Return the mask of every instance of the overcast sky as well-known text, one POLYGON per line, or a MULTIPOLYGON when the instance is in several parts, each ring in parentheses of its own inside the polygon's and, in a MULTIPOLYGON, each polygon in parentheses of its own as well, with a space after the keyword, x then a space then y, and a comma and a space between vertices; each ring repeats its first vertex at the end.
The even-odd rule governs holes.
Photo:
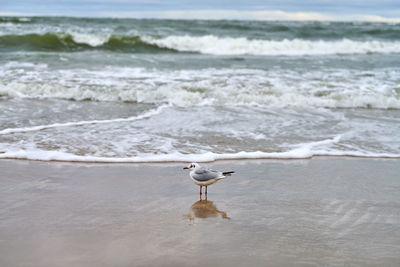
POLYGON ((204 0, 200 1, 178 0, 116 0, 112 1, 100 0, 0 0, 0 15, 51 15, 97 17, 126 17, 143 18, 210 19, 226 19, 291 20, 367 20, 400 22, 400 0, 283 0, 204 0))

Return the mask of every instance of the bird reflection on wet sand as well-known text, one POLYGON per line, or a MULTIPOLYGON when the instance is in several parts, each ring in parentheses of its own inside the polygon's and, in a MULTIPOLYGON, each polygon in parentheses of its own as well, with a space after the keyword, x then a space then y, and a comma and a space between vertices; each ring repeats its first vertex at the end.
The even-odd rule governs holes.
POLYGON ((196 202, 190 207, 190 210, 188 216, 189 220, 193 220, 196 218, 204 219, 209 218, 215 218, 221 216, 221 218, 226 219, 230 219, 227 215, 227 213, 223 211, 218 210, 216 206, 212 201, 206 200, 200 200, 196 202))

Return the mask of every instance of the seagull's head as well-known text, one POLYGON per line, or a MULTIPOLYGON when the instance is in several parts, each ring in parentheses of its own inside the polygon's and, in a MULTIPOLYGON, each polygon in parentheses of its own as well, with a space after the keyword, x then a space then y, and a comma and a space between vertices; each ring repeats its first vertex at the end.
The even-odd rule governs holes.
POLYGON ((186 169, 193 170, 199 167, 200 167, 200 165, 196 163, 191 163, 191 164, 183 168, 184 169, 186 169))

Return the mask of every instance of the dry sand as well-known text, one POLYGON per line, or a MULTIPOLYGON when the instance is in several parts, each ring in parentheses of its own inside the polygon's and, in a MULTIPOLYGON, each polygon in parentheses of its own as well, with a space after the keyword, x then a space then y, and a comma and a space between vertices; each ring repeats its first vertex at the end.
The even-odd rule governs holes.
POLYGON ((83 164, 5 160, 0 160, 0 266, 285 266, 400 266, 400 160, 345 158, 316 158, 309 160, 223 161, 206 165, 219 170, 235 170, 236 174, 208 188, 208 201, 199 201, 198 187, 193 184, 188 175, 182 168, 185 164, 172 163, 164 164, 83 164))

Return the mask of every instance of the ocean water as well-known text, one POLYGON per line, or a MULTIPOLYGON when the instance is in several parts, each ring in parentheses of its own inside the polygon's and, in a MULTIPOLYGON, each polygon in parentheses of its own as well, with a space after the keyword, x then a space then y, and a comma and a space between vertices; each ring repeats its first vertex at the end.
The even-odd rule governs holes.
POLYGON ((0 17, 0 158, 48 160, 115 162, 210 161, 221 159, 254 158, 306 158, 321 155, 400 158, 400 24, 361 22, 289 22, 173 20, 99 19, 55 17, 0 17))

